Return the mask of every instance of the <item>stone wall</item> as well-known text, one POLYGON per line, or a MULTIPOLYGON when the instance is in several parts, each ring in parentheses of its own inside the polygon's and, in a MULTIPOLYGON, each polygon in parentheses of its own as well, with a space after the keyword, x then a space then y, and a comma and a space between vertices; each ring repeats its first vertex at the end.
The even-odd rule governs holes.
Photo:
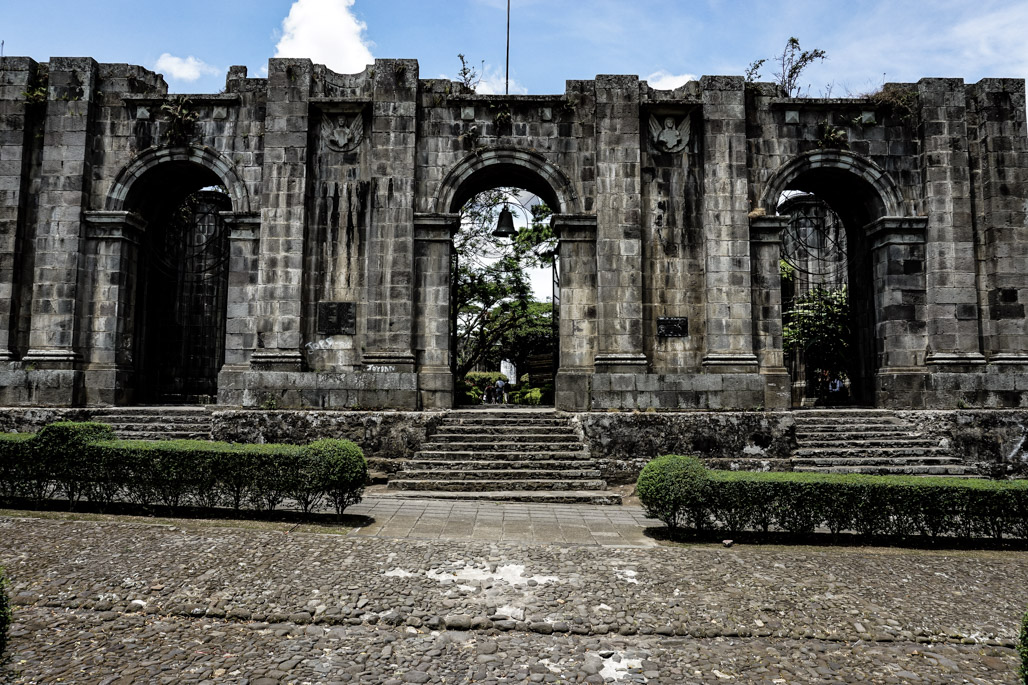
POLYGON ((147 401, 149 376, 161 363, 144 355, 151 331, 147 301, 149 243, 186 192, 220 186, 232 205, 221 217, 229 228, 224 345, 216 389, 220 405, 256 407, 440 409, 454 403, 449 329, 452 240, 464 202, 480 191, 513 185, 537 194, 553 209, 561 278, 557 406, 566 410, 762 410, 788 408, 790 379, 782 354, 782 297, 778 266, 790 217, 775 216, 782 191, 806 191, 828 203, 845 226, 854 317, 853 392, 862 404, 895 408, 1028 407, 1028 212, 1028 143, 1024 81, 935 79, 886 86, 864 98, 788 98, 775 84, 747 83, 739 76, 706 76, 674 90, 656 90, 635 76, 609 75, 568 82, 562 94, 484 96, 451 81, 421 78, 415 59, 380 59, 358 74, 339 74, 305 59, 271 59, 267 79, 248 78, 245 67, 230 67, 224 93, 170 96, 162 76, 138 66, 57 57, 45 62, 6 56, 0 67, 0 403, 24 405, 121 405, 147 401))

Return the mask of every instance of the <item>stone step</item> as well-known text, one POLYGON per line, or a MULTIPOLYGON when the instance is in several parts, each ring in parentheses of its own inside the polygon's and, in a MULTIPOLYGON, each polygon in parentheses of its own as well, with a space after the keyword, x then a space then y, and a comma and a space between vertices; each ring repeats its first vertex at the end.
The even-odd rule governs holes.
POLYGON ((815 438, 821 436, 834 438, 840 435, 851 434, 864 434, 888 436, 908 434, 919 435, 919 433, 902 424, 870 424, 858 427, 850 426, 811 425, 802 427, 797 424, 796 433, 797 439, 808 437, 815 438))
POLYGON ((798 443, 802 449, 812 449, 835 450, 841 448, 852 448, 893 447, 897 448, 938 447, 938 441, 919 437, 913 437, 899 436, 891 438, 870 438, 862 436, 854 436, 852 437, 841 437, 834 440, 804 440, 798 443))
POLYGON ((422 444, 422 451, 465 452, 475 451, 480 452, 564 452, 582 450, 581 443, 575 442, 564 442, 560 443, 546 442, 525 442, 511 441, 485 442, 437 442, 433 440, 422 444))
POLYGON ((474 450, 428 449, 424 448, 413 456, 415 460, 440 460, 467 461, 471 462, 500 460, 514 462, 521 460, 534 461, 541 460, 584 461, 591 460, 590 453, 584 450, 574 451, 542 450, 527 452, 492 450, 485 451, 474 450))
POLYGON ((439 426, 548 426, 570 426, 568 419, 564 418, 546 418, 542 417, 530 418, 523 418, 511 417, 503 418, 490 416, 486 417, 475 416, 471 417, 447 417, 442 419, 439 426))
MULTIPOLYGON (((602 475, 598 469, 558 469, 554 470, 540 469, 459 469, 442 468, 412 469, 408 468, 400 472, 404 480, 460 480, 471 481, 494 480, 528 480, 549 479, 567 481, 572 479, 577 480, 600 479, 602 475)), ((446 464, 441 461, 440 466, 446 464)))
POLYGON ((606 486, 605 481, 597 479, 583 479, 579 480, 567 479, 478 480, 472 481, 464 480, 428 479, 422 480, 390 479, 387 488, 412 491, 432 490, 437 491, 509 491, 536 490, 540 491, 559 490, 603 490, 606 486))
POLYGON ((115 434, 118 439, 125 440, 145 440, 150 441, 173 440, 210 440, 210 432, 185 431, 175 430, 147 431, 123 431, 115 430, 115 434))
POLYGON ((928 457, 921 456, 919 457, 852 457, 847 458, 831 457, 797 457, 790 460, 795 466, 894 466, 917 465, 963 465, 958 458, 942 456, 928 457))
POLYGON ((918 465, 907 465, 903 466, 846 466, 824 467, 797 467, 793 470, 800 472, 841 473, 875 475, 906 475, 929 476, 946 476, 976 478, 977 476, 968 467, 960 466, 918 465))
POLYGON ((411 499, 459 500, 553 504, 575 504, 620 505, 622 501, 621 495, 603 490, 534 491, 530 490, 485 491, 465 492, 420 490, 416 491, 390 490, 382 494, 381 497, 411 499))
POLYGON ((594 468, 594 462, 590 459, 553 460, 547 459, 531 460, 517 459, 501 460, 479 459, 474 458, 449 460, 442 458, 436 459, 416 459, 406 462, 405 467, 411 471, 432 470, 436 469, 449 470, 458 470, 501 471, 509 472, 521 469, 526 469, 550 471, 572 471, 594 468))
POLYGON ((490 433, 454 435, 435 433, 430 436, 429 440, 434 443, 494 443, 501 444, 505 442, 514 442, 519 444, 540 443, 557 444, 580 443, 580 438, 573 434, 551 435, 532 432, 522 432, 511 434, 490 433))
POLYGON ((858 418, 865 417, 895 417, 894 413, 890 410, 886 409, 856 408, 839 408, 835 409, 823 408, 816 409, 804 409, 793 412, 794 416, 798 419, 803 418, 812 418, 819 417, 823 418, 852 417, 858 418))
POLYGON ((947 456, 946 452, 937 447, 929 448, 920 447, 908 448, 888 448, 884 447, 872 448, 855 448, 847 447, 835 449, 807 448, 800 448, 794 451, 792 457, 797 458, 813 457, 818 458, 873 458, 877 457, 892 458, 921 458, 943 456, 947 456))
POLYGON ((460 426, 442 426, 431 436, 435 438, 446 439, 453 439, 465 436, 488 436, 509 435, 517 436, 524 435, 531 435, 576 438, 578 434, 572 426, 473 426, 458 425, 460 426))

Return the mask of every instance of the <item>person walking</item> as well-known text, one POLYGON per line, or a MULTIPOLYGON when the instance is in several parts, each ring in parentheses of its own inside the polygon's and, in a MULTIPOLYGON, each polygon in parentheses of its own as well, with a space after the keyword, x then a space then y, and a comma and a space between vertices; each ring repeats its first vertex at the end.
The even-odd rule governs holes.
POLYGON ((496 385, 496 403, 501 404, 507 404, 506 385, 502 378, 497 380, 496 385))

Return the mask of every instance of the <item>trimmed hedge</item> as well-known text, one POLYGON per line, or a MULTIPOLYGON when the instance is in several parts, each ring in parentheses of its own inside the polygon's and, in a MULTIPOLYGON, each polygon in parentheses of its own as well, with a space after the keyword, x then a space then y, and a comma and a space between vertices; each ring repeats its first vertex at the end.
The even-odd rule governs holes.
POLYGON ((660 519, 673 533, 687 525, 702 530, 706 518, 703 506, 709 471, 697 457, 674 455, 664 455, 653 460, 644 467, 637 481, 636 491, 649 517, 660 519))
POLYGON ((55 494, 62 493, 71 505, 85 497, 102 508, 114 502, 127 501, 143 506, 162 504, 174 509, 186 505, 209 509, 224 506, 239 510, 245 507, 271 512, 287 498, 294 499, 306 515, 326 501, 331 501, 340 515, 345 507, 361 500, 368 470, 360 447, 347 440, 321 440, 306 446, 282 445, 250 445, 193 440, 147 441, 115 440, 109 425, 71 422, 48 425, 36 435, 0 436, 0 498, 24 497, 39 502, 51 499, 55 494))
POLYGON ((11 605, 8 590, 8 581, 7 581, 4 568, 0 566, 0 668, 7 662, 8 658, 6 654, 8 643, 9 626, 13 619, 11 605))
POLYGON ((679 493, 680 483, 661 487, 657 495, 646 491, 654 486, 644 483, 642 474, 636 488, 646 509, 663 521, 658 508, 647 503, 647 498, 687 499, 694 512, 689 518, 690 527, 696 530, 711 528, 732 532, 777 530, 795 534, 808 534, 821 527, 835 534, 850 530, 867 537, 942 537, 1002 539, 1007 537, 1028 539, 1028 481, 998 481, 937 477, 851 475, 778 472, 742 472, 706 471, 706 476, 693 478, 693 492, 679 493))

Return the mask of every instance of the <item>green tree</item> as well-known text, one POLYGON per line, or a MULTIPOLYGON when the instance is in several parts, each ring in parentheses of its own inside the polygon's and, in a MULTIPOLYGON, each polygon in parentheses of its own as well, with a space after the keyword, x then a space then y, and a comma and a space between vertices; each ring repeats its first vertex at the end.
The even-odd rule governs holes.
POLYGON ((555 242, 548 220, 552 211, 542 203, 521 205, 519 191, 512 187, 482 192, 470 200, 462 210, 462 226, 455 239, 457 266, 454 282, 454 300, 457 334, 457 377, 461 378, 481 363, 497 365, 501 359, 524 360, 532 350, 552 343, 551 304, 535 301, 525 268, 551 265, 554 258, 555 242), (492 235, 499 214, 504 204, 519 204, 523 212, 530 216, 529 225, 521 229, 513 239, 499 238, 492 235))
POLYGON ((783 343, 785 353, 802 352, 807 367, 814 369, 818 383, 819 394, 824 394, 829 381, 844 378, 849 365, 850 349, 850 310, 847 286, 843 285, 837 288, 817 287, 796 297, 791 307, 786 310, 784 318, 783 343))
MULTIPOLYGON (((804 71, 812 64, 816 62, 823 62, 827 57, 826 51, 816 48, 809 50, 802 50, 799 40, 790 36, 780 56, 775 57, 773 63, 778 68, 772 74, 775 81, 790 97, 804 97, 805 95, 799 81, 804 71)), ((745 75, 746 81, 755 81, 761 78, 760 70, 769 60, 765 58, 752 61, 746 71, 745 75)))

